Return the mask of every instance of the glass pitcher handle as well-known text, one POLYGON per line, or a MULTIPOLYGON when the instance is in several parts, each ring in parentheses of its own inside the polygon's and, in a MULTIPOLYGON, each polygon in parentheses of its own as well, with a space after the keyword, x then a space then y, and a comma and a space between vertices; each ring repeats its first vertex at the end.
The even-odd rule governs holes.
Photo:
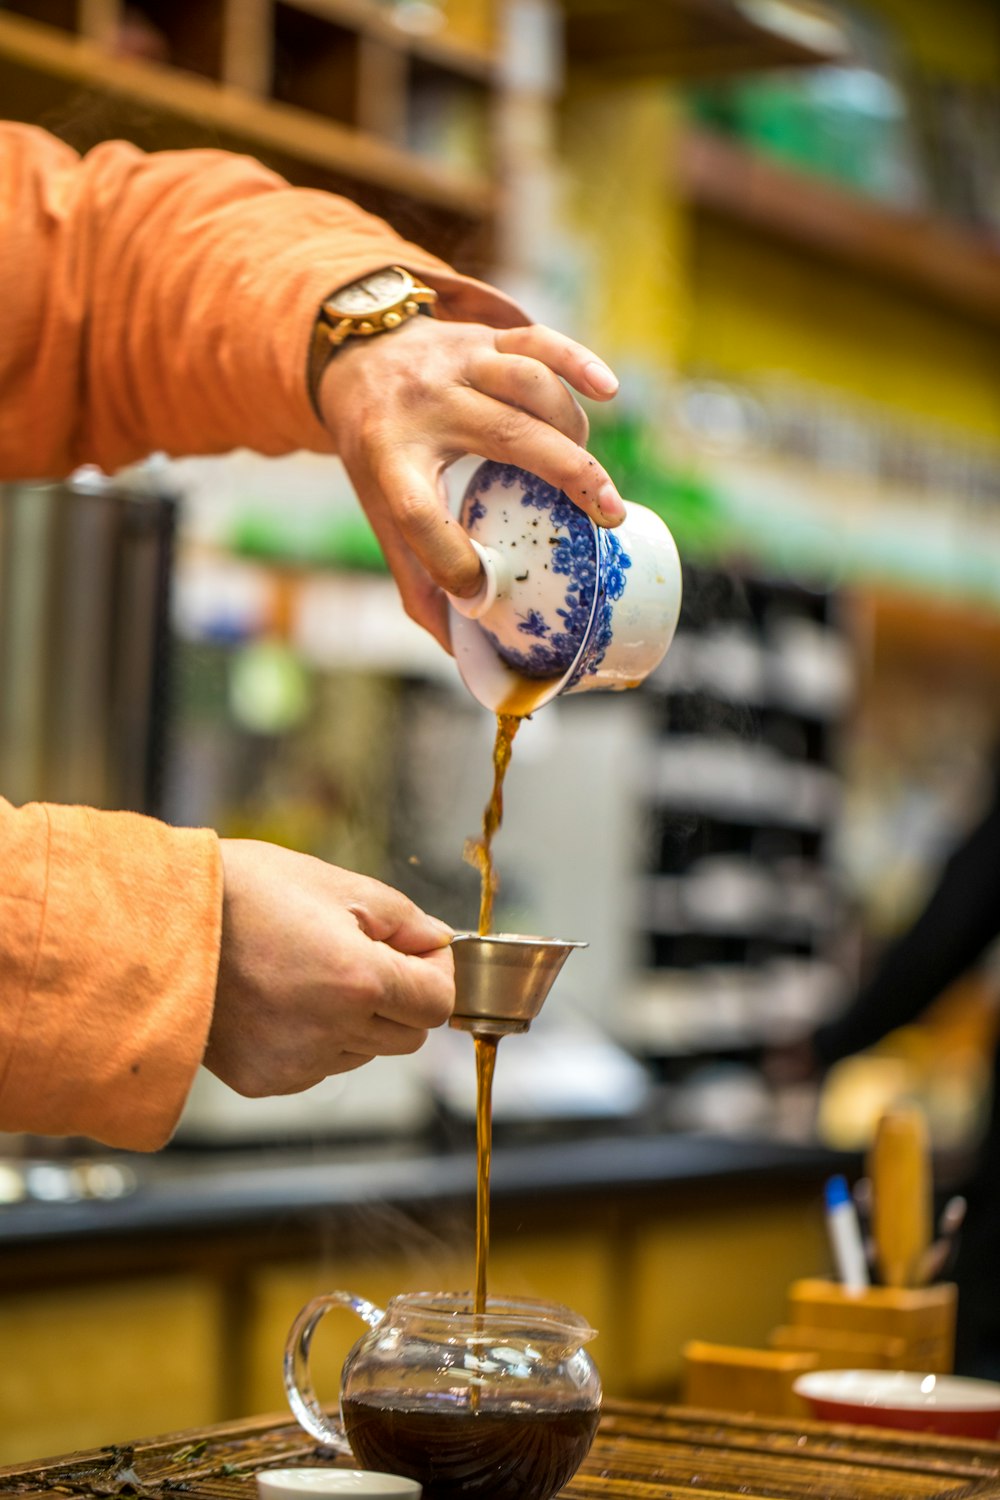
POLYGON ((285 1389, 293 1414, 306 1432, 318 1442, 348 1456, 352 1452, 340 1419, 330 1419, 323 1411, 314 1393, 308 1365, 311 1342, 317 1326, 325 1314, 334 1307, 348 1307, 373 1329, 383 1320, 384 1311, 365 1299, 343 1291, 337 1291, 314 1298, 300 1311, 291 1328, 284 1353, 283 1370, 285 1389))

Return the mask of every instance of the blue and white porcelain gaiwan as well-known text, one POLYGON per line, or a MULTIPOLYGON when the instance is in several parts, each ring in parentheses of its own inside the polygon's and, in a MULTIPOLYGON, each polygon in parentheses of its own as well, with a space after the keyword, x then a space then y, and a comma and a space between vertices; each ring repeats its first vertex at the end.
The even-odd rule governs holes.
POLYGON ((681 604, 681 566, 673 536, 661 518, 644 506, 626 501, 626 519, 614 530, 599 527, 559 489, 513 465, 486 460, 477 468, 465 491, 459 517, 483 564, 483 584, 473 599, 450 598, 451 640, 460 674, 476 700, 494 712, 528 713, 564 693, 635 687, 659 664, 673 639, 681 604))

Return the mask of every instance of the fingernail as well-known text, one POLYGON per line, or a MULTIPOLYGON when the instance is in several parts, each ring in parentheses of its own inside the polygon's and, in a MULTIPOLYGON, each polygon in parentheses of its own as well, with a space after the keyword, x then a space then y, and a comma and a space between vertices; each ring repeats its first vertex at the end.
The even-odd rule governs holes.
POLYGON ((591 387, 601 394, 610 396, 615 394, 619 387, 618 379, 611 370, 602 362, 595 360, 588 363, 584 368, 584 372, 591 387))
POLYGON ((429 916, 429 920, 432 926, 445 942, 450 942, 454 935, 454 930, 451 925, 433 916, 429 916))
POLYGON ((600 489, 596 497, 596 503, 602 517, 611 523, 617 523, 624 519, 626 514, 624 503, 612 483, 608 481, 600 489))

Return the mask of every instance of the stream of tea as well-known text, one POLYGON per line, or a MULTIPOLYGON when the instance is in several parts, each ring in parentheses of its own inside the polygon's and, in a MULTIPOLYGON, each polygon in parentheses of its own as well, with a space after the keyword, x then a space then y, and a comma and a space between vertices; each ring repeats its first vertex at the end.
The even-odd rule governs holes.
POLYGON ((474 1303, 474 1313, 479 1314, 485 1313, 487 1297, 487 1270, 490 1230, 490 1175, 492 1144, 492 1090, 499 1035, 480 1035, 474 1038, 477 1080, 477 1104, 476 1119, 477 1141, 476 1250, 476 1273, 474 1303))
POLYGON ((493 752, 494 777, 492 791, 483 813, 481 837, 467 840, 464 851, 464 859, 480 872, 480 904, 478 930, 480 936, 488 935, 492 930, 494 904, 498 881, 492 854, 492 843, 503 819, 503 784, 511 760, 513 743, 522 719, 514 714, 502 712, 497 715, 497 726, 493 752))
MULTIPOLYGON (((486 1309, 490 1216, 490 1174, 492 1147, 492 1090, 499 1034, 489 1033, 474 1036, 477 1080, 476 1130, 477 1134, 476 1269, 474 1312, 481 1315, 486 1309)), ((499 712, 493 752, 494 781, 491 796, 484 810, 481 838, 467 841, 463 857, 480 872, 480 905, 478 934, 486 937, 492 930, 494 902, 498 883, 492 852, 493 839, 501 824, 503 815, 503 784, 511 758, 514 739, 522 720, 519 715, 499 712)))

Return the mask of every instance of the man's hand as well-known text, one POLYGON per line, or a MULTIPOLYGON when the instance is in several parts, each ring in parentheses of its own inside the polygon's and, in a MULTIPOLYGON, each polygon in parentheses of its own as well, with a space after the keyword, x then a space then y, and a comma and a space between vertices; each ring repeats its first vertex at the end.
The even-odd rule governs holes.
POLYGON ((561 489, 599 525, 615 526, 624 518, 624 504, 608 474, 586 450, 587 417, 563 381, 591 399, 607 400, 616 393, 618 382, 608 367, 586 348, 541 325, 499 330, 480 325, 416 317, 394 332, 350 341, 331 360, 319 386, 322 415, 391 568, 407 612, 450 650, 444 592, 471 596, 479 585, 480 563, 466 535, 448 510, 443 479, 446 468, 465 453, 517 464, 561 489))
POLYGON ((454 977, 449 928, 390 887, 308 856, 254 840, 221 840, 224 884, 222 947, 214 1013, 204 1064, 238 1093, 252 1097, 300 1091, 331 1075, 358 1067, 376 1056, 414 1053, 426 1038, 427 1029, 445 1024, 454 1006, 454 977))

